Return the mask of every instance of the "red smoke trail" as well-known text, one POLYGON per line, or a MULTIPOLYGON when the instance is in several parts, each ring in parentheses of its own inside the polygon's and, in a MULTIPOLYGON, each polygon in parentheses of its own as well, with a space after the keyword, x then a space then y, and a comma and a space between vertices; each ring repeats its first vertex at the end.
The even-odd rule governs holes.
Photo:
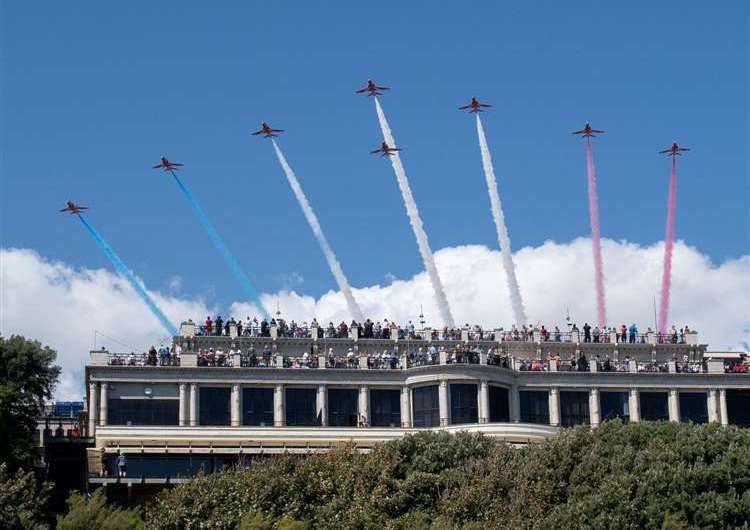
POLYGON ((586 144, 587 167, 588 185, 588 193, 593 250, 595 275, 595 285, 597 305, 598 327, 603 330, 606 326, 606 313, 603 271, 601 249, 599 215, 598 200, 596 188, 596 176, 593 158, 593 151, 590 137, 586 137, 586 144))
POLYGON ((661 294, 661 300, 658 323, 658 331, 664 334, 667 330, 668 315, 670 298, 671 278, 672 259, 675 230, 676 198, 677 184, 676 157, 672 156, 672 162, 671 175, 668 194, 668 203, 664 258, 663 265, 663 272, 661 294))

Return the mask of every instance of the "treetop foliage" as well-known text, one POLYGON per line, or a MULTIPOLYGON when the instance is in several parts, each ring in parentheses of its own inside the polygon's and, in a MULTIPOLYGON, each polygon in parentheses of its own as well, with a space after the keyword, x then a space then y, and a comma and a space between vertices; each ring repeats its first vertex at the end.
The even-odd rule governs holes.
POLYGON ((11 336, 8 340, 0 335, 0 461, 5 462, 12 471, 22 465, 31 464, 34 454, 37 420, 46 400, 50 399, 60 371, 59 366, 54 365, 56 352, 36 341, 28 340, 20 336, 11 336))
POLYGON ((747 527, 750 516, 750 430, 709 425, 701 426, 661 422, 625 424, 607 421, 595 429, 584 427, 568 430, 542 444, 516 448, 477 434, 421 433, 383 444, 365 455, 348 446, 326 454, 306 456, 283 456, 255 462, 249 469, 234 469, 203 477, 161 494, 147 511, 147 526, 158 529, 199 528, 225 529, 246 528, 392 528, 396 529, 501 528, 617 528, 630 529, 747 527))

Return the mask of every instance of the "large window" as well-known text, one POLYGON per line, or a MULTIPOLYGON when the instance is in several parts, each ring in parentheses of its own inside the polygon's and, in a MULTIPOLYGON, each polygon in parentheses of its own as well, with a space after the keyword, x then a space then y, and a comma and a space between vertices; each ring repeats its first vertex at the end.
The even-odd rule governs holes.
POLYGON ((273 402, 274 388, 256 387, 258 388, 243 388, 242 393, 242 425, 253 426, 274 426, 274 407, 273 402))
MULTIPOLYGON (((236 465, 241 461, 236 457, 232 457, 201 455, 132 455, 126 454, 127 476, 131 478, 191 478, 200 472, 207 474, 212 473, 230 465, 236 465)), ((117 477, 117 454, 105 458, 104 464, 108 471, 110 477, 117 477)))
POLYGON ((412 389, 413 415, 413 421, 414 427, 430 427, 439 426, 440 422, 439 399, 438 385, 432 385, 430 386, 425 386, 412 389))
POLYGON ((199 406, 199 425, 218 426, 230 425, 230 388, 222 387, 200 387, 199 406))
POLYGON ((356 427, 358 424, 358 401, 359 391, 356 389, 345 389, 329 388, 327 396, 328 422, 330 426, 337 427, 356 427))
POLYGON ((370 389, 370 414, 371 418, 370 423, 373 427, 401 427, 401 402, 400 404, 401 391, 397 389, 370 389))
POLYGON ((679 392, 679 398, 680 420, 684 422, 692 422, 698 424, 707 423, 708 419, 707 396, 706 392, 679 392))
POLYGON ((478 423, 477 384, 450 384, 450 403, 451 413, 450 420, 451 424, 461 424, 478 423))
POLYGON ((488 389, 489 407, 489 422, 510 422, 509 405, 509 394, 507 389, 500 387, 490 385, 488 389))
POLYGON ((561 424, 566 427, 590 423, 589 404, 589 392, 581 391, 560 391, 561 424))
POLYGON ((750 391, 742 390, 726 390, 727 411, 729 423, 735 425, 743 427, 750 427, 750 391))
POLYGON ((285 413, 286 425, 291 426, 313 426, 320 425, 320 420, 317 413, 317 408, 316 389, 302 388, 286 388, 285 393, 285 413))
POLYGON ((519 396, 521 421, 527 423, 549 424, 549 396, 547 391, 520 391, 519 396))
POLYGON ((152 426, 163 426, 178 425, 179 404, 178 400, 154 399, 111 399, 107 400, 108 410, 108 424, 115 425, 152 426))
POLYGON ((664 421, 669 419, 668 404, 668 397, 666 392, 640 392, 640 412, 642 421, 664 421))
POLYGON ((601 420, 604 421, 618 418, 625 422, 629 422, 629 399, 628 392, 608 391, 600 391, 600 404, 601 420))

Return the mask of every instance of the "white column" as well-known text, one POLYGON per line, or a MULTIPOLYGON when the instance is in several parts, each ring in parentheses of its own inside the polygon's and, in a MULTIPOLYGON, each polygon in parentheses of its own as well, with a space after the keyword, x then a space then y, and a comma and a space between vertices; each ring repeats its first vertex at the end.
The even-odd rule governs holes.
POLYGON ((284 387, 281 383, 275 386, 274 393, 274 426, 279 427, 284 426, 285 422, 284 399, 284 387))
POLYGON ((521 422, 520 401, 519 390, 517 385, 513 385, 509 391, 510 413, 510 418, 511 422, 521 422))
POLYGON ((727 426, 729 423, 727 404, 726 393, 726 389, 719 389, 719 411, 720 421, 723 426, 727 426))
POLYGON ((629 418, 631 422, 637 422, 641 421, 640 412, 640 399, 639 390, 635 388, 631 388, 629 392, 629 418))
POLYGON ((98 422, 98 414, 99 410, 98 399, 98 384, 92 381, 89 385, 89 405, 88 409, 89 419, 88 436, 93 437, 95 434, 96 426, 98 422))
POLYGON ((108 383, 103 381, 100 385, 101 394, 100 401, 99 426, 107 426, 108 408, 108 383))
POLYGON ((359 389, 358 412, 359 419, 358 423, 363 424, 368 427, 370 423, 369 406, 369 391, 367 386, 363 386, 359 389))
POLYGON ((561 424, 560 417, 560 400, 559 389, 555 387, 549 389, 548 407, 549 405, 549 421, 551 426, 558 426, 561 424))
POLYGON ((669 421, 676 422, 680 422, 679 397, 678 390, 671 389, 673 390, 669 390, 668 399, 668 403, 669 421))
POLYGON ((240 426, 241 422, 241 401, 240 394, 241 390, 239 384, 235 384, 231 386, 230 408, 230 412, 231 418, 230 423, 232 427, 240 426))
POLYGON ((181 427, 185 426, 187 418, 188 405, 187 398, 187 387, 185 383, 179 383, 179 404, 178 421, 178 425, 181 427))
POLYGON ((190 383, 190 401, 189 422, 189 426, 193 427, 198 425, 199 412, 198 407, 199 405, 198 384, 194 383, 190 383))
POLYGON ((448 384, 446 380, 441 380, 439 386, 439 409, 440 425, 445 426, 449 425, 450 421, 449 407, 448 388, 448 384))
POLYGON ((714 423, 719 422, 718 399, 718 391, 714 389, 709 389, 707 393, 707 405, 708 421, 714 423))
POLYGON ((321 426, 327 426, 328 422, 327 413, 327 390, 326 385, 322 384, 318 386, 318 389, 316 399, 317 411, 321 426))
POLYGON ((589 396, 590 422, 592 426, 598 426, 601 420, 600 413, 600 407, 599 392, 598 388, 591 388, 589 396))
POLYGON ((490 419, 489 400, 489 395, 488 380, 481 380, 479 389, 478 418, 479 423, 489 423, 490 419))
POLYGON ((403 386, 401 390, 401 420, 402 428, 411 428, 412 424, 411 417, 411 409, 410 390, 408 386, 403 386))

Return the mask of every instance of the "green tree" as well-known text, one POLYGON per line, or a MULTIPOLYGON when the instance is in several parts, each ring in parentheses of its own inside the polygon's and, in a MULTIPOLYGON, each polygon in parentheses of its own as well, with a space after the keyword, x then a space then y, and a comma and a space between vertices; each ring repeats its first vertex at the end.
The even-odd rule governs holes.
POLYGON ((98 530, 102 529, 113 530, 145 530, 145 525, 138 509, 129 510, 117 508, 107 503, 106 497, 101 489, 95 492, 88 501, 82 494, 72 493, 68 500, 69 511, 66 515, 57 517, 57 530, 98 530))
POLYGON ((349 446, 324 454, 301 457, 281 456, 254 463, 250 469, 234 469, 196 479, 160 495, 146 513, 149 529, 281 529, 287 522, 316 528, 482 530, 489 528, 607 528, 624 529, 747 528, 750 520, 750 430, 716 425, 695 425, 660 422, 623 423, 613 420, 593 429, 586 427, 570 429, 543 443, 516 448, 476 434, 419 433, 377 446, 366 455, 349 446))
POLYGON ((43 347, 39 342, 28 340, 20 336, 11 336, 8 340, 0 335, 0 461, 6 462, 11 470, 33 462, 37 421, 45 401, 51 398, 54 387, 60 372, 60 367, 53 364, 56 358, 56 352, 48 347, 43 347))
POLYGON ((0 519, 2 528, 9 530, 42 530, 48 528, 44 521, 44 517, 49 493, 49 485, 40 485, 32 472, 25 472, 19 469, 13 474, 9 473, 6 464, 0 464, 0 519))

